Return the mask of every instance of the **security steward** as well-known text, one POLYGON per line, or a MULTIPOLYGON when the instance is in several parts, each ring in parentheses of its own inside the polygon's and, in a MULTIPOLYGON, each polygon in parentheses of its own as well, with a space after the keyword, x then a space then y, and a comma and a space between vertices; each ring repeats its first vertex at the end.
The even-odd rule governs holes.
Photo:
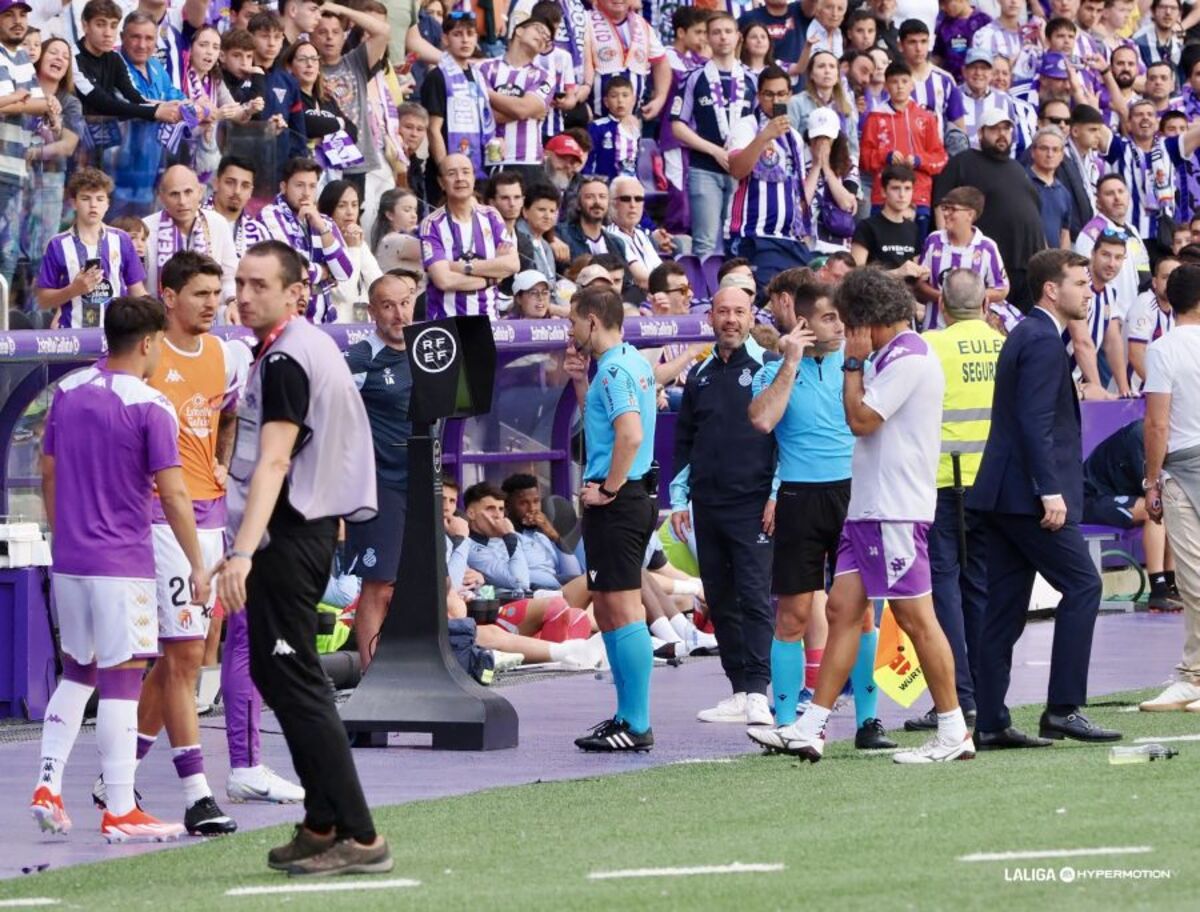
POLYGON ((655 379, 649 362, 623 339, 624 305, 618 292, 600 283, 575 295, 570 312, 572 339, 564 363, 582 409, 587 455, 581 499, 587 582, 617 691, 617 712, 574 742, 581 750, 603 752, 648 751, 653 745, 649 708, 650 675, 653 665, 653 650, 640 593, 642 561, 657 520, 657 468, 653 465, 654 435, 657 412, 655 379), (588 382, 589 359, 597 361, 594 381, 588 382))
POLYGON ((362 589, 355 615, 356 642, 363 670, 367 669, 376 648, 378 636, 391 601, 399 565, 405 525, 408 473, 407 445, 413 429, 407 413, 413 384, 402 330, 412 323, 418 280, 416 273, 398 270, 375 279, 368 290, 368 312, 375 324, 375 333, 348 348, 346 360, 365 407, 370 424, 375 457, 375 480, 379 512, 373 520, 347 525, 347 571, 362 578, 362 589))
MULTIPOLYGON (((924 337, 941 363, 946 380, 943 402, 942 445, 937 477, 938 495, 934 523, 927 533, 935 613, 954 654, 957 695, 969 728, 974 726, 976 707, 972 665, 978 654, 978 640, 987 603, 986 540, 980 515, 963 507, 966 495, 975 479, 989 431, 996 367, 1004 337, 986 323, 985 288, 981 277, 967 268, 952 269, 942 280, 941 299, 946 329, 924 333, 924 337)), ((924 715, 904 722, 907 731, 936 730, 936 713, 932 709, 924 715)))
POLYGON ((687 505, 690 499, 694 516, 699 568, 720 651, 721 664, 732 688, 732 697, 698 713, 700 721, 770 725, 772 718, 766 694, 770 681, 770 647, 773 624, 770 594, 770 578, 773 549, 767 512, 775 463, 774 437, 755 429, 747 416, 753 382, 766 360, 778 360, 748 338, 754 320, 751 296, 741 289, 730 287, 717 291, 708 316, 716 337, 715 349, 709 357, 689 373, 676 423, 674 464, 678 472, 671 485, 672 528, 680 540, 686 541, 692 522, 687 505))
POLYGON ((307 296, 306 269, 297 251, 274 239, 251 246, 239 263, 236 277, 238 316, 259 340, 238 409, 238 431, 230 464, 227 500, 232 545, 219 567, 218 595, 226 611, 240 611, 248 603, 251 678, 278 718, 304 791, 304 819, 290 842, 268 852, 268 866, 295 875, 323 876, 350 873, 381 873, 393 869, 393 859, 386 841, 375 829, 337 709, 317 654, 318 602, 329 580, 340 517, 352 521, 370 518, 376 512, 374 456, 363 443, 370 430, 366 414, 340 351, 328 335, 295 314, 307 296))
MULTIPOLYGON (((804 679, 821 664, 824 642, 816 637, 816 612, 822 611, 826 586, 833 575, 839 543, 850 500, 854 436, 846 421, 843 400, 843 372, 861 367, 847 364, 842 351, 846 333, 833 300, 833 288, 804 275, 802 270, 788 270, 778 275, 771 286, 791 300, 794 328, 779 341, 783 359, 768 364, 755 379, 748 417, 755 428, 776 437, 780 486, 774 500, 773 525, 776 557, 772 571, 772 593, 778 597, 778 610, 769 654, 776 730, 752 729, 750 738, 772 751, 783 743, 777 729, 793 725, 811 698, 804 679)), ((877 715, 878 692, 873 679, 878 636, 872 613, 864 613, 858 658, 849 678, 854 692, 857 750, 895 748, 877 715)))

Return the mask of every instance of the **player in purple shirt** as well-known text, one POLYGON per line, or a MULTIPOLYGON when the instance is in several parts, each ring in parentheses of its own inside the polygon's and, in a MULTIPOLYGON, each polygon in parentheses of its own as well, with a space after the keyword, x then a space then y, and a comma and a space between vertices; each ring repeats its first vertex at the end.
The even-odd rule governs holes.
POLYGON ((107 797, 100 833, 110 842, 173 839, 184 833, 183 825, 158 821, 136 806, 133 788, 136 759, 137 706, 146 659, 157 654, 157 613, 151 494, 156 487, 167 519, 188 560, 192 603, 203 605, 211 591, 178 453, 178 421, 171 403, 144 382, 158 363, 165 324, 163 305, 153 297, 119 297, 108 306, 103 324, 109 351, 107 360, 66 377, 58 386, 46 425, 42 456, 43 497, 53 535, 53 592, 57 607, 64 666, 63 678, 47 705, 39 775, 30 809, 44 831, 64 834, 72 827, 61 798, 63 773, 93 689, 99 689, 96 733, 107 797))

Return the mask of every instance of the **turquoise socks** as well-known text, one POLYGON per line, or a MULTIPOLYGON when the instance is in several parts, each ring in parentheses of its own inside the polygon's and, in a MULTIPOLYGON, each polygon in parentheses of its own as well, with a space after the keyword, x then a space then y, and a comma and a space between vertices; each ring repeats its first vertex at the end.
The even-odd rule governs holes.
POLYGON ((650 679, 653 663, 653 650, 650 633, 644 621, 638 621, 602 634, 617 693, 616 719, 627 722, 631 731, 641 734, 650 728, 650 712, 649 701, 650 679))
POLYGON ((771 682, 776 725, 786 725, 795 722, 796 718, 797 697, 804 683, 805 667, 805 649, 802 641, 788 642, 773 638, 771 646, 770 660, 771 664, 771 682))
POLYGON ((867 719, 877 718, 878 689, 874 681, 874 667, 878 637, 878 631, 874 630, 861 634, 860 647, 856 663, 852 670, 850 679, 853 689, 856 719, 856 726, 861 727, 867 719))

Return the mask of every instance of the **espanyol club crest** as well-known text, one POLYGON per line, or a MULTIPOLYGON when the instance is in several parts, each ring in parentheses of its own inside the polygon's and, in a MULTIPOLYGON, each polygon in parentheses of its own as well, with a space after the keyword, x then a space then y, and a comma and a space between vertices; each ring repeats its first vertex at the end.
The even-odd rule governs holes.
POLYGON ((753 383, 753 378, 749 368, 744 368, 738 380, 739 385, 742 387, 748 387, 753 383))

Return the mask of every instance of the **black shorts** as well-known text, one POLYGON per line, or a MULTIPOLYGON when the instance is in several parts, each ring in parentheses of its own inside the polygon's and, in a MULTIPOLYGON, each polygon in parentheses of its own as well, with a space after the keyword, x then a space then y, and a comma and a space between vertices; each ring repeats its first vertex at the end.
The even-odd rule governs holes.
POLYGON ((772 567, 772 594, 777 595, 796 595, 825 589, 827 575, 832 576, 841 533, 850 500, 851 482, 846 480, 829 483, 782 483, 778 492, 775 516, 774 555, 772 567))
POLYGON ((617 498, 607 505, 584 508, 582 520, 582 535, 586 557, 588 590, 598 592, 639 590, 641 586, 641 573, 648 543, 654 532, 658 516, 657 504, 640 480, 626 483, 617 493, 617 498))
POLYGON ((370 521, 359 523, 346 523, 346 549, 347 571, 367 581, 395 582, 397 576, 404 533, 407 499, 406 493, 377 483, 378 514, 370 521))
POLYGON ((1089 492, 1085 495, 1082 518, 1085 524, 1105 525, 1125 529, 1132 529, 1135 525, 1132 512, 1138 498, 1134 496, 1089 492))

